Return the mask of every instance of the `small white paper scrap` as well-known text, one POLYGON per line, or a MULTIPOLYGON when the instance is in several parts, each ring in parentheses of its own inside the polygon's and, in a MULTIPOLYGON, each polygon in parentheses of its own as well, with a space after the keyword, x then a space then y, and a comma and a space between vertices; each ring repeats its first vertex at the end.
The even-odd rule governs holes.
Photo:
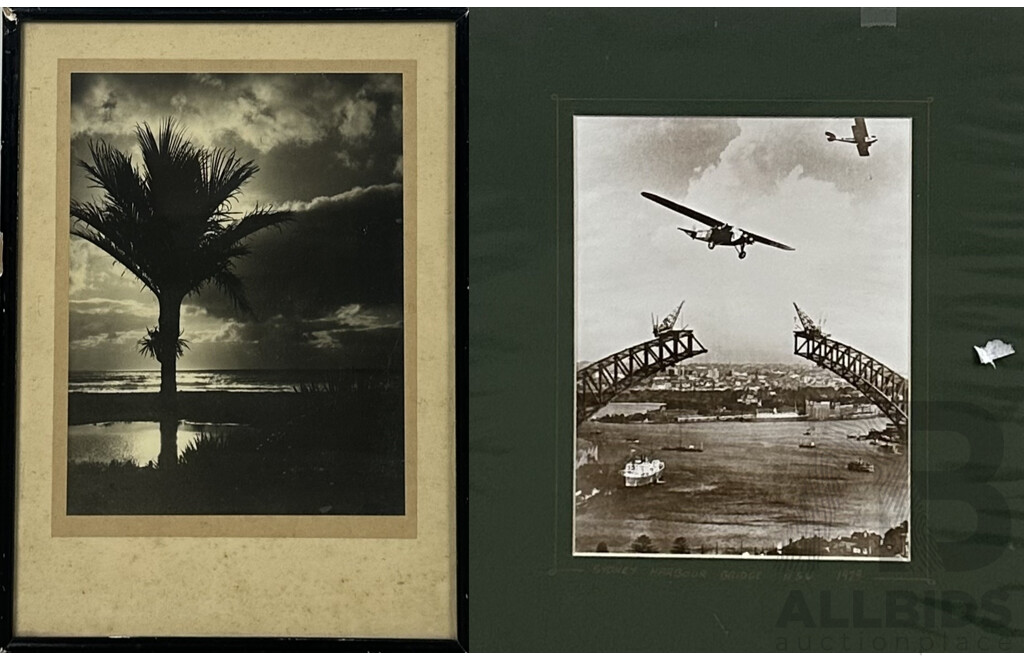
POLYGON ((991 364, 995 369, 995 360, 1011 355, 1015 353, 1013 346, 998 339, 994 339, 987 342, 984 347, 973 346, 978 355, 981 364, 991 364))

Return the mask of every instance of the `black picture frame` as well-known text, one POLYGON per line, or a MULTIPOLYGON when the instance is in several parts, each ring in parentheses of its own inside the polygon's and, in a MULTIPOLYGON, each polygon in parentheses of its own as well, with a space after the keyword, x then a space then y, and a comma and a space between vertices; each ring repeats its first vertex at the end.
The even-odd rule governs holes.
POLYGON ((0 649, 15 651, 341 651, 352 652, 379 651, 466 651, 468 647, 468 441, 467 424, 468 332, 467 187, 468 129, 468 10, 460 8, 366 9, 309 9, 275 8, 244 9, 151 8, 146 10, 86 8, 62 9, 54 8, 3 9, 3 112, 0 132, 2 179, 0 186, 0 231, 3 235, 2 272, 0 279, 0 440, 0 649), (344 22, 446 22, 454 25, 455 77, 454 274, 455 324, 455 494, 456 550, 455 587, 456 636, 450 639, 288 638, 266 637, 15 637, 13 632, 14 602, 15 533, 16 457, 17 335, 19 207, 19 142, 22 52, 22 27, 26 22, 79 22, 242 21, 253 22, 339 21, 344 22))

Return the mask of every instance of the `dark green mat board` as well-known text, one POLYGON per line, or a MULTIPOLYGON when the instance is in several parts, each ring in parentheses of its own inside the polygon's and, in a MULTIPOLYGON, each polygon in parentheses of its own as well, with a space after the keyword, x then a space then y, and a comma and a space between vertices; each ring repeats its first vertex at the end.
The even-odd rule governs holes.
MULTIPOLYGON (((980 365, 972 347, 995 337, 1018 342, 1024 332, 1024 91, 1024 12, 1012 11, 708 10, 472 10, 469 83, 470 569, 472 651, 817 651, 1022 650, 1024 595, 1021 518, 1024 513, 1024 365, 1018 355, 1001 360, 996 369, 980 365), (907 117, 912 121, 911 348, 911 558, 909 562, 823 561, 805 558, 655 558, 628 556, 573 556, 574 395, 574 115, 829 117, 907 117)), ((700 335, 700 317, 686 317, 712 351, 722 349, 713 336, 700 335)), ((680 258, 699 247, 678 235, 680 258)), ((762 259, 767 248, 753 246, 750 257, 762 259)), ((719 257, 736 261, 729 247, 719 257)))

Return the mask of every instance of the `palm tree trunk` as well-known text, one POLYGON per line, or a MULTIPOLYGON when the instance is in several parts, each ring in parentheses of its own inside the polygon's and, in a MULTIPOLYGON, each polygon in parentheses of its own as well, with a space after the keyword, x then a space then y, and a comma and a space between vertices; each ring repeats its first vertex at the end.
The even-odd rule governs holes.
POLYGON ((177 433, 179 417, 176 384, 177 341, 180 329, 180 310, 181 300, 173 296, 165 296, 160 298, 159 329, 163 340, 160 352, 161 374, 161 382, 159 399, 160 407, 160 431, 161 439, 158 463, 161 469, 173 469, 177 464, 177 433))

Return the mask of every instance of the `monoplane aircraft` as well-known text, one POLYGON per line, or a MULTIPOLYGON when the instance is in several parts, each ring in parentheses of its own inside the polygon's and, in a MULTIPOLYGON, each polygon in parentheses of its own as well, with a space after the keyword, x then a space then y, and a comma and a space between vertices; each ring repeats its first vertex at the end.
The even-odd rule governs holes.
POLYGON ((867 134, 865 121, 863 117, 856 117, 852 128, 853 134, 853 138, 839 138, 833 133, 826 131, 825 134, 829 142, 837 141, 847 143, 856 144, 859 155, 863 157, 869 156, 869 147, 877 141, 877 136, 867 134))
POLYGON ((706 230, 701 230, 678 228, 695 240, 706 242, 710 250, 719 245, 736 247, 739 259, 744 259, 746 255, 746 246, 759 243, 789 251, 796 250, 794 248, 728 224, 672 201, 648 192, 641 192, 642 196, 676 212, 687 216, 710 227, 706 230))

